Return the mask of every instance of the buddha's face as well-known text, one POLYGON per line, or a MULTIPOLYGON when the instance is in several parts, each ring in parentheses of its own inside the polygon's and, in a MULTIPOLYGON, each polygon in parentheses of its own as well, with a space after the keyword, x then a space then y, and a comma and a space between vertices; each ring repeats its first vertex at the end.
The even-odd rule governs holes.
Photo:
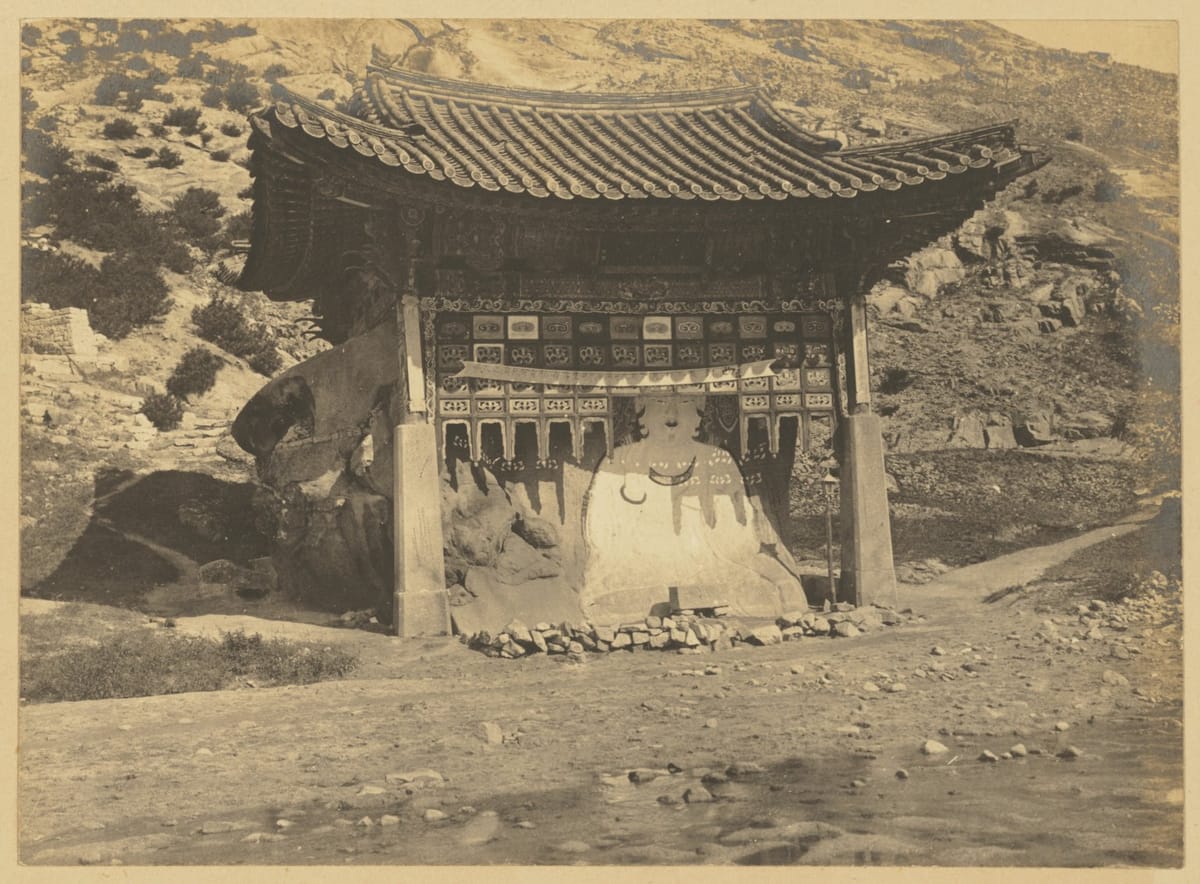
POLYGON ((700 427, 704 400, 704 396, 670 394, 644 396, 639 398, 640 419, 645 439, 653 443, 671 443, 696 439, 700 427))

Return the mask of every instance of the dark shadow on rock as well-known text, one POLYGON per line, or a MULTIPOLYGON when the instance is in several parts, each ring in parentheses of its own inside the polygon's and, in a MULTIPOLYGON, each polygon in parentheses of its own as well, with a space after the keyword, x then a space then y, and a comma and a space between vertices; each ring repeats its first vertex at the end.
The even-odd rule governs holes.
POLYGON ((149 590, 183 580, 195 580, 196 567, 212 560, 225 559, 242 564, 268 554, 268 539, 256 529, 252 504, 255 484, 226 482, 202 473, 163 471, 141 476, 128 471, 102 469, 95 474, 92 518, 53 572, 23 593, 33 597, 138 607, 149 590))

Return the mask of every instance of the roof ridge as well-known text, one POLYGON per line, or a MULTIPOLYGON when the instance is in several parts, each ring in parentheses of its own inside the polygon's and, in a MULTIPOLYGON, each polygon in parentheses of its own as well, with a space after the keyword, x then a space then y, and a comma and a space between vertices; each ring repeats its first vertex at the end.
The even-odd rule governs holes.
POLYGON ((659 106, 678 106, 682 103, 696 106, 719 105, 754 99, 761 90, 755 86, 733 86, 671 91, 633 92, 595 92, 531 89, 441 77, 369 63, 366 77, 377 76, 395 83, 446 97, 465 99, 477 98, 487 102, 520 105, 551 105, 562 108, 608 106, 616 107, 633 106, 644 109, 659 106))
POLYGON ((939 146, 951 141, 973 137, 977 138, 987 134, 994 134, 1007 130, 1014 134, 1020 119, 1014 118, 1006 121, 968 129, 945 132, 939 134, 925 135, 905 140, 884 142, 879 144, 858 146, 837 152, 837 156, 853 157, 893 152, 897 150, 911 149, 926 145, 939 146))

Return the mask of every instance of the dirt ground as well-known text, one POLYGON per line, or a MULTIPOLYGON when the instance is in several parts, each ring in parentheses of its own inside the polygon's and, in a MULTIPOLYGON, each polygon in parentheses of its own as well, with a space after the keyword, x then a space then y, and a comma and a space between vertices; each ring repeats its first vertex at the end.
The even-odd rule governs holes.
MULTIPOLYGON (((901 602, 925 618, 850 639, 814 639, 692 655, 656 652, 610 653, 576 665, 541 655, 516 660, 488 659, 452 639, 408 641, 353 630, 325 630, 330 642, 352 642, 363 658, 358 678, 305 686, 26 706, 20 716, 21 860, 32 864, 735 864, 1047 866, 1177 866, 1183 861, 1182 641, 1179 604, 1110 605, 1082 620, 1062 579, 1037 580, 1154 533, 1136 520, 949 573, 930 585, 904 588, 901 602), (928 739, 946 747, 933 755, 920 751, 928 739)), ((177 629, 213 630, 218 621, 181 618, 177 629)))

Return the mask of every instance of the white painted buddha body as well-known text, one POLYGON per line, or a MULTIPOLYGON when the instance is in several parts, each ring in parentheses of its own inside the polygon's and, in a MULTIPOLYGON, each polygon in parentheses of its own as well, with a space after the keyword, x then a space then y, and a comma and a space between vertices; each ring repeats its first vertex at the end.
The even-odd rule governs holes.
POLYGON ((803 604, 803 592, 796 577, 763 547, 782 547, 770 522, 746 493, 742 473, 727 451, 696 439, 705 397, 668 394, 638 397, 643 439, 616 449, 612 459, 598 466, 588 495, 585 518, 587 550, 582 597, 584 611, 593 621, 602 623, 643 618, 654 605, 668 601, 669 586, 687 588, 706 600, 729 603, 733 613, 755 616, 776 616, 788 605, 803 604))

